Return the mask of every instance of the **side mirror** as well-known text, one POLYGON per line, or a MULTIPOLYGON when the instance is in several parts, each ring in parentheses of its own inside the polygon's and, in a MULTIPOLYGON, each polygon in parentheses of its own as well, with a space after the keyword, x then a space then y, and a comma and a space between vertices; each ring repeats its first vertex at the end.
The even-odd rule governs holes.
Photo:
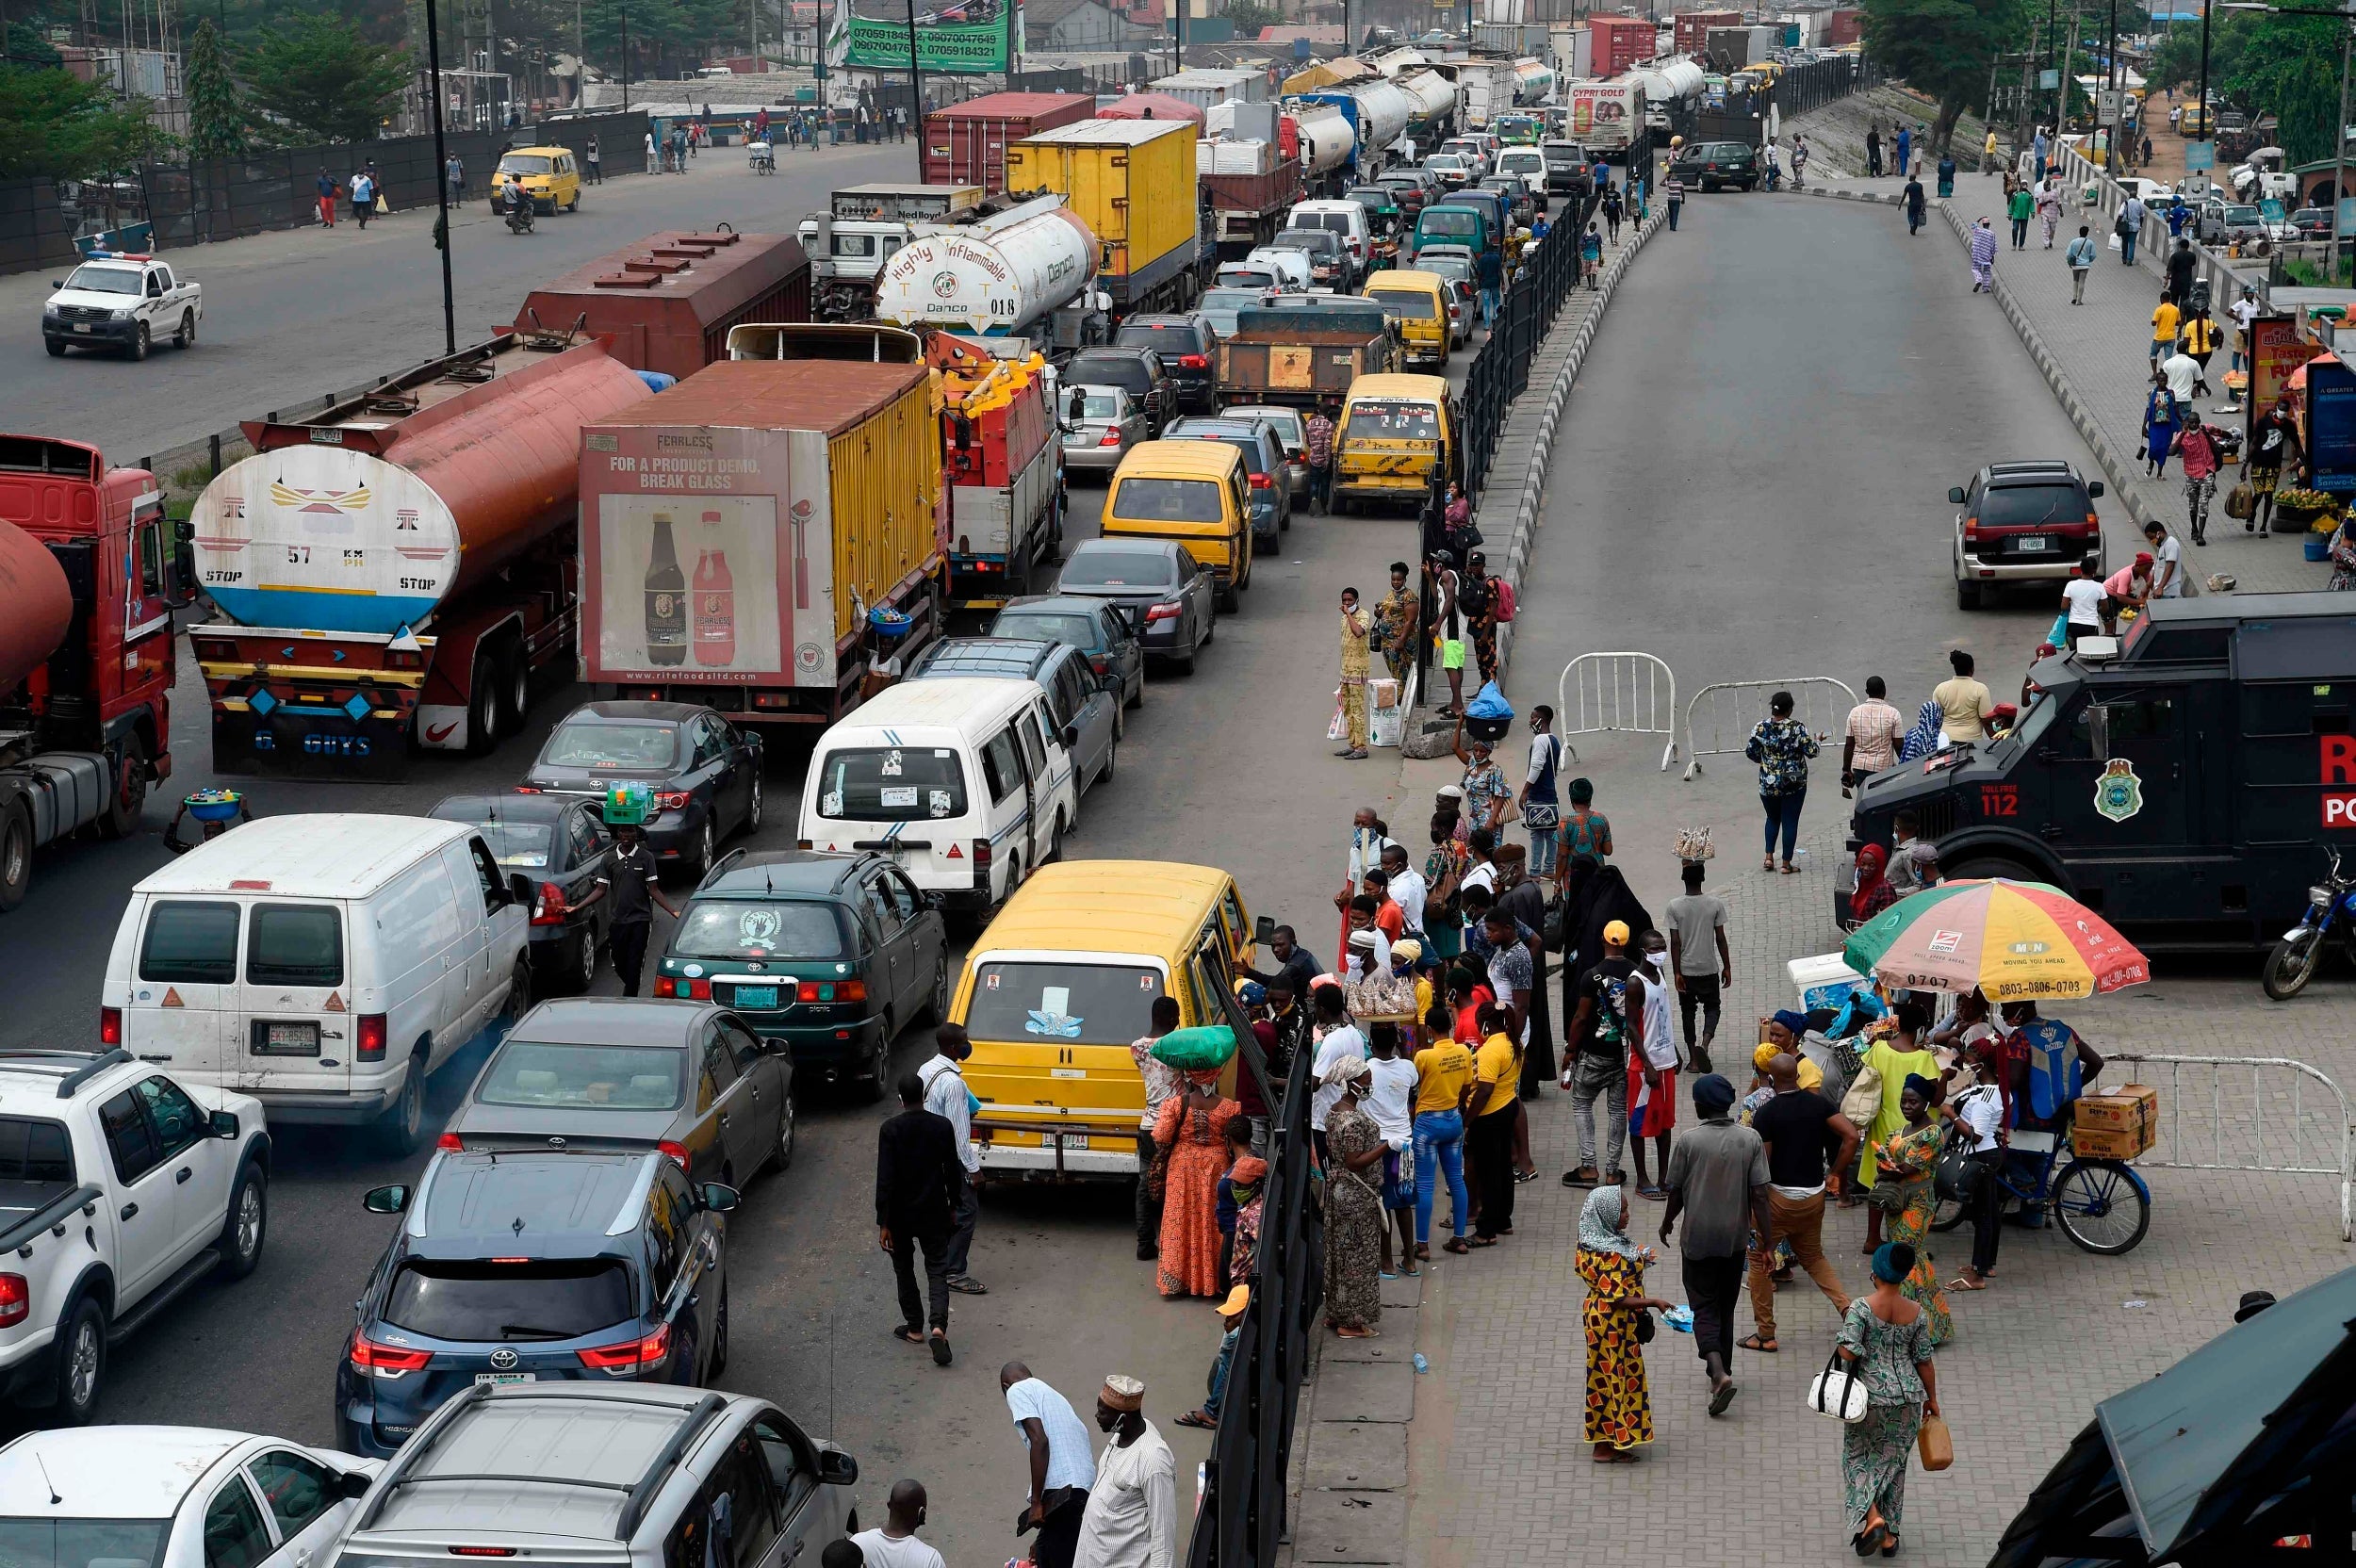
POLYGON ((1966 502, 1966 490, 1960 486, 1952 486, 1948 492, 1948 499, 1953 504, 1960 505, 1966 502))
POLYGON ((510 896, 515 903, 529 907, 536 893, 532 880, 520 873, 511 873, 506 886, 510 896))
POLYGON ((174 608, 187 608, 194 603, 199 594, 198 576, 193 546, 193 524, 186 519, 173 524, 171 578, 167 600, 174 608))
POLYGON ((357 1500, 365 1496, 371 1483, 371 1477, 362 1472, 344 1472, 338 1474, 333 1487, 334 1494, 342 1499, 357 1500))
POLYGON ((1067 750, 1075 749, 1079 743, 1080 732, 1076 724, 1067 724, 1061 733, 1062 743, 1067 750))
POLYGON ((2087 482, 2087 492, 2090 498, 2100 498, 2105 495, 2106 487, 2103 482, 2097 481, 2087 482))
POLYGON ((710 1212, 724 1214, 733 1212, 740 1206, 741 1198, 737 1188, 719 1183, 701 1184, 699 1190, 703 1207, 710 1212))
POLYGON ((376 1187, 364 1194, 363 1206, 368 1212, 384 1215, 397 1215, 404 1213, 413 1192, 408 1185, 396 1184, 376 1187))
POLYGON ((821 1447, 819 1454, 819 1473, 822 1483, 842 1486, 855 1485, 859 1476, 859 1468, 856 1459, 847 1452, 828 1445, 821 1447))
POLYGON ((238 1138, 241 1130, 238 1118, 233 1111, 216 1110, 209 1117, 209 1135, 216 1138, 233 1141, 238 1138))
POLYGON ((1271 943, 1276 924, 1271 916, 1264 914, 1256 918, 1253 932, 1254 944, 1265 945, 1271 943))

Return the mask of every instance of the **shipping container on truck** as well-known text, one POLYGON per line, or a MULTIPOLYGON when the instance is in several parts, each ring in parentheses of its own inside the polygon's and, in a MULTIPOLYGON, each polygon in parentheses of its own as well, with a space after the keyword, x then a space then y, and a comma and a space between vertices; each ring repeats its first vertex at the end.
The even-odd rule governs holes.
POLYGON ((1709 32, 1714 28, 1739 27, 1744 23, 1741 11, 1680 11, 1674 16, 1674 43, 1677 52, 1697 56, 1707 49, 1709 32))
POLYGON ((190 516, 200 580, 221 613, 188 631, 210 699, 215 772, 279 771, 376 779, 400 776, 413 749, 485 753, 522 723, 535 678, 570 678, 579 592, 573 565, 581 429, 649 396, 648 382, 594 342, 545 352, 511 333, 410 369, 304 419, 248 420, 240 427, 256 451, 221 471, 200 497, 190 516))
POLYGON ((1657 52, 1657 28, 1655 23, 1640 18, 1591 15, 1587 21, 1592 41, 1592 67, 1599 75, 1614 75, 1631 66, 1652 58, 1657 52))
POLYGON ((1511 60, 1491 57, 1465 60, 1457 66, 1456 80, 1462 102, 1461 123, 1467 130, 1487 130, 1498 117, 1513 110, 1514 100, 1514 77, 1511 60))
POLYGON ((976 186, 994 195, 1006 189, 1005 160, 1006 147, 1042 132, 1096 116, 1094 96, 1087 94, 1009 91, 985 95, 926 114, 924 123, 921 170, 924 180, 930 185, 976 186))
POLYGON ((1301 163, 1288 157, 1269 172, 1250 174, 1200 174, 1200 188, 1213 214, 1215 237, 1220 260, 1240 259, 1255 247, 1267 243, 1282 229, 1284 218, 1304 193, 1301 163))
POLYGON ((664 230, 576 270, 529 294, 514 323, 515 333, 564 343, 596 337, 626 368, 682 378, 724 356, 728 330, 744 322, 804 322, 811 318, 811 265, 798 239, 793 236, 664 230))
POLYGON ((146 469, 109 467, 95 445, 34 435, 0 435, 0 911, 15 907, 28 893, 37 850, 93 825, 106 838, 122 838, 138 828, 148 787, 172 774, 170 697, 176 672, 172 612, 194 601, 197 584, 188 526, 166 521, 160 486, 146 469))
POLYGON ((951 610, 995 610, 1009 598, 1035 591, 1039 569, 1060 560, 1064 497, 1060 450, 1044 358, 1036 353, 1002 358, 986 346, 937 332, 926 338, 927 360, 940 371, 942 474, 949 509, 947 594, 951 610))
MULTIPOLYGON (((720 709, 739 723, 826 725, 858 704, 868 670, 890 650, 909 654, 939 632, 943 553, 940 502, 941 446, 927 367, 919 361, 825 357, 726 360, 693 375, 666 393, 583 427, 579 452, 582 675, 595 697, 697 702, 720 709), (875 632, 870 613, 882 609, 908 617, 908 634, 887 642, 875 632)), ((748 328, 744 333, 784 343, 794 330, 748 328)), ((873 345, 909 337, 892 328, 871 328, 873 345)))
POLYGON ((1094 119, 1050 131, 1009 147, 1006 156, 1010 190, 1058 192, 1097 238, 1099 287, 1110 296, 1116 315, 1187 308, 1200 294, 1206 262, 1199 221, 1195 123, 1188 122, 1094 119))
POLYGON ((1300 297, 1303 302, 1290 304, 1288 295, 1268 307, 1246 307, 1238 312, 1236 332, 1219 342, 1219 374, 1221 402, 1236 404, 1288 404, 1307 409, 1321 401, 1336 404, 1359 376, 1402 369, 1401 345, 1380 302, 1366 299, 1300 297))
POLYGON ((1234 101, 1258 102, 1268 98, 1268 76, 1263 71, 1198 69, 1184 71, 1149 81, 1145 90, 1193 103, 1206 111, 1214 105, 1234 101))
POLYGON ((1549 25, 1549 55, 1559 81, 1576 80, 1593 75, 1593 36, 1583 24, 1559 23, 1549 25))

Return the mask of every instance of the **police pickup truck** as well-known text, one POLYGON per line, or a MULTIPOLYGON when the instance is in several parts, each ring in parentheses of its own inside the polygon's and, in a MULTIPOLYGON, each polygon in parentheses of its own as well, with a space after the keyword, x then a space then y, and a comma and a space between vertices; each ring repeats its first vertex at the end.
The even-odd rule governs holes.
POLYGON ((1878 773, 1858 791, 1847 849, 1890 842, 1893 817, 1909 812, 1922 838, 1937 844, 1942 876, 2026 878, 2060 886, 2146 950, 2245 949, 2268 944, 2299 917, 2329 846, 2356 847, 2356 606, 2332 594, 2309 593, 2156 600, 2119 640, 2084 638, 2076 650, 2039 661, 2029 673, 2035 696, 2007 735, 1978 745, 1960 745, 1878 773))
POLYGON ((179 277, 170 265, 140 253, 92 252, 54 291, 42 309, 43 343, 50 357, 62 357, 71 346, 121 350, 134 360, 144 360, 155 341, 167 339, 180 350, 193 348, 203 312, 201 286, 179 277))

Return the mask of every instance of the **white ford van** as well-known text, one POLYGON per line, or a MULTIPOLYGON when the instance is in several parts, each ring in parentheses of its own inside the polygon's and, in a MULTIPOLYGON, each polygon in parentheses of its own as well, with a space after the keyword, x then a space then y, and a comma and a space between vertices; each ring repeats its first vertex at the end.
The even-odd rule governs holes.
POLYGON ((1036 865, 1060 858, 1064 833, 1077 822, 1076 779, 1065 735, 1057 734, 1044 692, 1032 681, 982 678, 908 680, 886 689, 829 728, 817 743, 802 795, 798 839, 803 848, 842 852, 868 849, 890 854, 918 887, 937 896, 944 908, 984 915, 1003 901, 1036 865))
POLYGON ((407 1153, 424 1137, 425 1077, 493 1022, 511 1021, 528 1006, 530 883, 504 874, 471 825, 389 815, 324 814, 260 818, 202 844, 136 886, 114 939, 102 995, 102 1031, 143 1060, 169 1067, 173 1075, 254 1095, 274 1123, 377 1124, 389 1150, 407 1153))

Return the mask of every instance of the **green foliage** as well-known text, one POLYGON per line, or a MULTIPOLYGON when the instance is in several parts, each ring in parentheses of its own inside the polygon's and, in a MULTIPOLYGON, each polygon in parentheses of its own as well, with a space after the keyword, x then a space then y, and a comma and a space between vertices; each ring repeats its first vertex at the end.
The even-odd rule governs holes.
POLYGON ((205 160, 241 157, 249 149, 247 127, 250 115, 231 76, 219 34, 211 18, 200 21, 190 39, 187 58, 186 78, 190 122, 188 151, 192 158, 205 160))
POLYGON ((248 52, 242 61, 254 106, 322 142, 355 142, 374 139, 410 79, 407 51, 369 41, 355 24, 341 17, 314 16, 287 22, 248 52))
POLYGON ((1283 14, 1275 6, 1259 4, 1256 0, 1233 0, 1224 8, 1223 14, 1233 24, 1238 39, 1256 40, 1264 27, 1282 25, 1284 21, 1283 14))
MULTIPOLYGON (((601 72, 619 73, 623 13, 626 8, 632 79, 678 76, 715 52, 741 53, 749 42, 748 13, 744 0, 583 0, 581 21, 589 58, 601 72)), ((569 54, 573 46, 572 6, 543 1, 543 8, 561 11, 545 29, 551 46, 569 54)), ((764 40, 775 41, 773 12, 764 22, 764 40)))
POLYGON ((1939 101, 1941 108, 1932 130, 1932 147, 1944 147, 1955 120, 1967 106, 1982 106, 1989 84, 1991 60, 1999 51, 2019 47, 2027 36, 2029 10, 2023 0, 1865 0, 1863 28, 1866 50, 1885 72, 1939 101))
POLYGON ((2280 121, 2277 139, 2291 165, 2331 155, 2339 105, 2341 24, 2330 18, 2268 15, 2250 17, 2246 25, 2247 41, 2235 57, 2230 73, 2219 74, 2212 39, 2212 82, 2221 82, 2226 96, 2249 112, 2272 111, 2280 121))
POLYGON ((63 178, 85 178, 132 168, 142 156, 168 149, 172 140, 150 122, 139 106, 123 106, 106 86, 82 82, 62 70, 10 66, 0 69, 0 178, 42 175, 63 178))
POLYGON ((61 64, 61 57, 39 29, 24 21, 9 21, 6 27, 7 54, 11 64, 35 68, 53 68, 61 64))

